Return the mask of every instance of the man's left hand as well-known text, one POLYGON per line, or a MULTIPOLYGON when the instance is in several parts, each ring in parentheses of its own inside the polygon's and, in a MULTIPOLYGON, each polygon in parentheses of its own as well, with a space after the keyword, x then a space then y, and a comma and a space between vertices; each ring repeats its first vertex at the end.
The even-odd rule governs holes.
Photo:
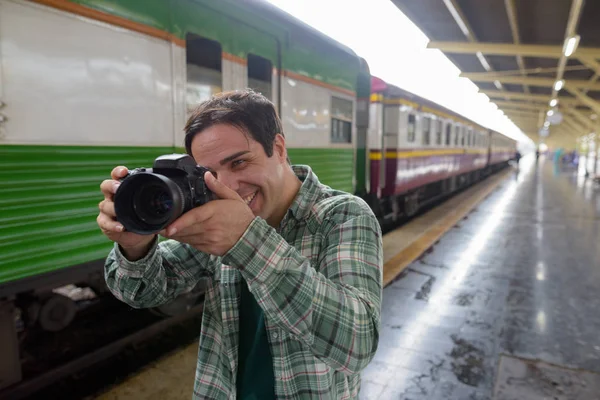
POLYGON ((237 193, 220 182, 208 171, 204 177, 208 188, 216 194, 219 198, 189 211, 170 224, 161 234, 165 237, 189 244, 198 250, 212 255, 221 256, 227 253, 237 242, 255 217, 253 213, 237 193))

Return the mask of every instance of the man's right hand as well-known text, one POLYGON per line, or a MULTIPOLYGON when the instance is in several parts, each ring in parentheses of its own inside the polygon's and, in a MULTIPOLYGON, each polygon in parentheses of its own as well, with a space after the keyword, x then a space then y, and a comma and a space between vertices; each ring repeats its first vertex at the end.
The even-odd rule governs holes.
POLYGON ((104 234, 111 240, 119 244, 124 254, 131 262, 144 257, 150 249, 150 246, 156 235, 142 235, 125 231, 123 226, 116 220, 116 216, 113 198, 120 184, 119 179, 126 177, 128 173, 128 169, 122 166, 118 166, 112 170, 111 175, 112 179, 103 181, 100 186, 101 190, 104 195, 104 200, 99 203, 99 208, 100 212, 97 218, 97 223, 104 234))

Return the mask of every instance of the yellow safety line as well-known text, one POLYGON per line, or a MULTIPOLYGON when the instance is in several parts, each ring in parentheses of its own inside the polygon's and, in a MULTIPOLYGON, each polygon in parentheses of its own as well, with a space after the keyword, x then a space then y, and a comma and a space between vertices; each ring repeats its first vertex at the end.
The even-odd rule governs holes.
MULTIPOLYGON (((461 154, 487 154, 487 149, 436 149, 434 150, 425 150, 403 151, 386 151, 385 154, 386 159, 397 159, 418 157, 435 156, 433 155, 441 156, 461 154)), ((372 151, 369 156, 370 160, 382 160, 382 152, 372 151)))
POLYGON ((423 253, 437 242, 442 236, 462 219, 494 190, 510 173, 509 170, 498 177, 483 190, 474 197, 462 207, 453 210, 437 224, 429 229, 416 240, 384 264, 383 283, 384 288, 388 285, 413 262, 420 257, 423 253))

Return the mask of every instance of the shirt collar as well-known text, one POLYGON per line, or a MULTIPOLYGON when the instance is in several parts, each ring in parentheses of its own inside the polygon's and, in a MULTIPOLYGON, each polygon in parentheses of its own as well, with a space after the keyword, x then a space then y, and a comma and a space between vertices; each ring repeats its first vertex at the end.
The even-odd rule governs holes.
POLYGON ((309 166, 305 165, 292 165, 292 168, 295 174, 302 183, 300 188, 294 200, 288 209, 288 213, 297 220, 302 220, 307 216, 313 207, 314 203, 318 200, 320 193, 320 187, 321 185, 317 177, 309 166))

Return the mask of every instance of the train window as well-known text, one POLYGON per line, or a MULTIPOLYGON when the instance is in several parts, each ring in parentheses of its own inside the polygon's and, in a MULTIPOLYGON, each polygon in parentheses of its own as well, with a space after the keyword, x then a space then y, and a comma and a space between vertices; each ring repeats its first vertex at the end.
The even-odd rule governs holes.
POLYGON ((416 118, 414 114, 409 114, 408 116, 407 137, 407 141, 410 142, 414 142, 415 140, 416 122, 416 118))
POLYGON ((446 137, 445 144, 449 146, 451 143, 451 139, 452 125, 449 121, 446 126, 446 137))
POLYGON ((430 117, 424 117, 423 120, 423 145, 429 145, 430 143, 430 135, 431 121, 430 117))
POLYGON ((352 101, 332 96, 331 107, 331 143, 352 143, 352 114, 353 106, 352 101))
POLYGON ((187 75, 186 94, 186 103, 188 113, 199 103, 210 98, 213 95, 222 91, 222 52, 221 45, 216 41, 204 38, 194 34, 188 33, 186 36, 186 71, 187 75))
POLYGON ((455 125, 454 128, 455 134, 454 141, 454 145, 457 146, 458 146, 459 142, 460 131, 460 127, 459 125, 455 125))
POLYGON ((248 83, 248 87, 262 94, 271 100, 272 94, 271 84, 272 72, 272 65, 271 61, 259 56, 252 54, 248 54, 247 57, 248 83))
POLYGON ((461 129, 461 140, 460 144, 463 148, 465 146, 466 132, 466 127, 463 126, 461 129))
POLYGON ((436 143, 437 145, 441 145, 442 141, 442 122, 439 118, 436 122, 436 143))

